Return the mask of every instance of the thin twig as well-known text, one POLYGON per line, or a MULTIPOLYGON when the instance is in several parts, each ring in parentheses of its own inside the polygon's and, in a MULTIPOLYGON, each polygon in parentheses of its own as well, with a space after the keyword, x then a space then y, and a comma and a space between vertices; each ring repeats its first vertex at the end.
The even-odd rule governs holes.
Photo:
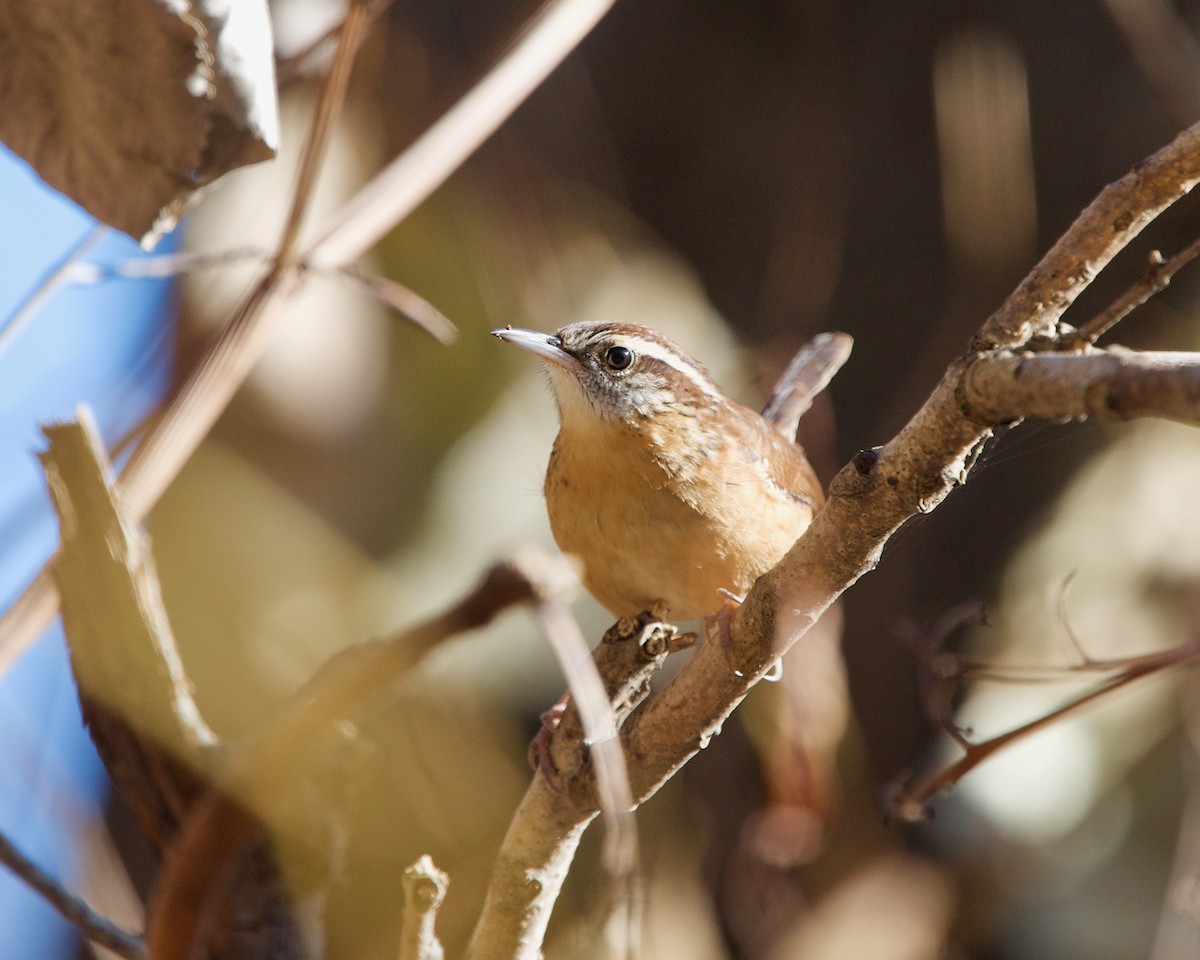
POLYGON ((352 263, 404 219, 479 147, 565 58, 609 9, 615 0, 552 0, 539 11, 503 58, 461 99, 336 213, 317 241, 309 249, 303 259, 318 265, 352 263))
POLYGON ((185 251, 120 260, 113 264, 75 264, 69 269, 65 279, 74 284, 95 284, 111 278, 134 279, 162 279, 247 261, 268 262, 269 254, 261 248, 249 247, 235 247, 216 251, 185 251))
POLYGON ((477 587, 442 615, 387 639, 351 647, 331 659, 312 680, 300 690, 261 735, 235 749, 215 776, 217 785, 193 808, 160 879, 150 909, 146 938, 153 960, 187 960, 203 937, 213 905, 220 902, 219 893, 253 839, 275 800, 288 793, 286 785, 293 784, 326 735, 340 720, 363 713, 380 690, 390 687, 441 643, 461 633, 481 627, 510 606, 525 602, 552 602, 575 583, 572 571, 560 560, 529 549, 492 568, 477 587))
POLYGON ((1063 705, 1024 724, 983 741, 973 742, 962 736, 953 737, 963 749, 963 756, 958 760, 920 778, 915 784, 893 786, 886 801, 888 813, 898 819, 913 821, 924 818, 927 803, 935 796, 959 782, 966 774, 1000 751, 1047 727, 1080 708, 1135 681, 1172 667, 1200 659, 1200 637, 1174 648, 1136 658, 1126 667, 1063 705))
POLYGON ((64 890, 56 880, 25 856, 6 835, 0 832, 0 861, 88 939, 130 960, 146 960, 147 954, 146 946, 139 936, 123 930, 91 909, 85 902, 64 890))
MULTIPOLYGON (((324 235, 337 249, 318 241, 299 258, 316 266, 342 266, 351 262, 441 185, 462 162, 520 104, 537 83, 569 54, 613 0, 556 0, 514 44, 508 53, 451 110, 351 201, 357 212, 342 212, 324 235), (381 224, 374 202, 386 204, 392 221, 381 224), (396 181, 396 170, 406 171, 411 179, 396 181), (363 231, 356 228, 360 215, 369 224, 363 231), (565 18, 573 29, 558 29, 565 18), (469 123, 480 124, 477 130, 468 129, 469 123), (382 179, 387 185, 371 187, 382 179)), ((120 480, 132 515, 140 522, 219 416, 260 356, 283 301, 298 290, 306 270, 268 271, 228 321, 191 373, 176 397, 139 448, 120 480)), ((41 634, 55 614, 58 600, 51 575, 45 567, 0 619, 0 675, 41 634)), ((328 84, 321 94, 322 100, 333 95, 328 84)))
POLYGON ((367 21, 367 3, 363 0, 350 0, 339 37, 337 50, 324 81, 322 95, 318 101, 302 152, 293 199, 278 247, 277 262, 280 267, 291 266, 300 231, 307 214, 323 156, 331 138, 332 130, 343 103, 351 71, 367 21))
MULTIPOLYGON (((277 84, 281 90, 303 75, 305 62, 321 49, 339 39, 344 28, 345 19, 338 21, 304 47, 286 57, 277 59, 275 69, 277 84)), ((393 0, 371 0, 366 4, 368 25, 376 19, 391 6, 393 0)))
POLYGON ((1064 579, 1058 592, 1056 605, 1058 615, 1069 643, 1079 659, 1079 666, 1086 668, 1094 665, 1094 661, 1087 652, 1081 640, 1075 632, 1070 620, 1068 605, 1068 595, 1076 574, 1075 570, 1071 571, 1064 579))
POLYGON ((1134 310, 1167 287, 1175 273, 1200 255, 1200 237, 1167 261, 1157 249, 1150 253, 1144 275, 1109 306, 1063 339, 1063 346, 1068 347, 1094 343, 1105 333, 1134 310))
MULTIPOLYGON (((272 254, 260 247, 236 247, 224 250, 183 252, 118 261, 114 264, 75 264, 68 271, 66 278, 71 283, 92 284, 116 277, 127 279, 156 279, 187 274, 247 261, 269 266, 272 254)), ((449 344, 456 339, 458 331, 451 321, 434 306, 410 288, 390 278, 368 273, 355 265, 328 268, 306 267, 307 272, 335 277, 345 282, 354 289, 373 298, 389 309, 408 319, 441 342, 449 344)))
POLYGON ((47 273, 21 303, 0 330, 0 357, 4 353, 20 331, 55 289, 62 283, 79 260, 86 255, 105 234, 109 228, 103 224, 97 224, 86 232, 71 250, 47 273))
POLYGON ((977 333, 974 348, 1020 347, 1038 338, 1053 340, 1060 317, 1097 276, 1155 217, 1190 191, 1200 179, 1200 125, 1193 125, 1176 137, 1174 141, 1135 166, 1127 175, 1104 188, 977 333))
POLYGON ((404 905, 398 960, 443 960, 444 950, 434 928, 437 914, 447 893, 449 881, 448 876, 435 866, 429 855, 423 855, 412 865, 405 870, 402 882, 404 905))
POLYGON ((612 881, 612 916, 621 919, 622 955, 627 958, 635 957, 640 939, 640 879, 637 826, 624 753, 618 735, 618 721, 595 662, 578 624, 564 604, 552 600, 538 603, 535 609, 546 636, 567 680, 573 702, 578 711, 595 770, 597 797, 606 831, 602 851, 602 862, 612 881))
POLYGON ((375 274, 368 274, 352 264, 334 268, 334 272, 353 287, 373 297, 385 306, 411 321, 443 344, 451 344, 457 339, 458 331, 454 324, 427 300, 416 293, 410 288, 390 278, 375 274))

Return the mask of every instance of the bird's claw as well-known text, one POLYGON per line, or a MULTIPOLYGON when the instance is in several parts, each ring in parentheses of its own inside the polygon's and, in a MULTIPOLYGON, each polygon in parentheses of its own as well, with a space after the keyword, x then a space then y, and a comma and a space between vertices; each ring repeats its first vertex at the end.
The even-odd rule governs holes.
POLYGON ((556 792, 562 794, 562 790, 557 768, 550 751, 552 737, 566 710, 569 699, 569 693, 564 693, 555 703, 540 715, 541 727, 529 743, 528 760, 533 769, 542 773, 550 787, 556 792))

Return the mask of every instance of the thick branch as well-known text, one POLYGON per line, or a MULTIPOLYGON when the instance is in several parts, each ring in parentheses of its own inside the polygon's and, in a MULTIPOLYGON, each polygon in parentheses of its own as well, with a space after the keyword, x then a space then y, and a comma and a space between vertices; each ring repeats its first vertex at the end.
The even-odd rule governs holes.
POLYGON ((962 401, 973 417, 1000 425, 1027 417, 1054 420, 1082 419, 1088 416, 1118 421, 1147 416, 1200 425, 1200 353, 1135 352, 1114 348, 1067 354, 999 352, 982 356, 968 367, 963 379, 962 401))
MULTIPOLYGON (((577 705, 573 701, 567 706, 550 744, 546 760, 553 765, 553 783, 540 773, 536 775, 509 827, 499 851, 485 905, 466 954, 469 960, 538 960, 551 912, 584 829, 600 810, 593 757, 586 746, 584 724, 577 705)), ((623 619, 610 629, 592 655, 618 727, 628 721, 649 694, 651 676, 664 664, 667 654, 689 643, 692 636, 678 637, 647 612, 636 618, 623 619)))
MULTIPOLYGON (((729 624, 730 645, 706 644, 664 689, 630 717, 622 732, 634 797, 641 803, 708 742, 751 688, 849 586, 876 565, 890 536, 913 516, 931 511, 968 473, 996 418, 978 418, 963 408, 961 393, 965 376, 980 356, 998 347, 1019 348, 1034 337, 1052 337, 1059 317, 1093 278, 1146 224, 1200 180, 1200 127, 1196 125, 1100 194, 977 335, 972 352, 951 364, 925 404, 894 439, 879 449, 861 451, 834 479, 827 504, 777 567, 760 577, 729 624)), ((558 796, 537 776, 515 816, 467 957, 533 956, 562 875, 583 829, 597 811, 589 770, 583 766, 558 796), (508 843, 535 816, 547 827, 525 846, 508 843), (501 916, 520 892, 525 922, 501 916), (489 941, 489 933, 520 945, 515 953, 489 941), (528 894, 536 879, 536 897, 528 894)))

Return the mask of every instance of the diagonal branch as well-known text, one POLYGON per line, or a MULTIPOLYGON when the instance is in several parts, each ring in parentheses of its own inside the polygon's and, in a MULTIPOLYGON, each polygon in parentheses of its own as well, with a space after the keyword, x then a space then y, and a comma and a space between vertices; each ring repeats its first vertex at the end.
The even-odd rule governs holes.
POLYGON ((1053 338, 1058 319, 1103 268, 1163 211, 1187 194, 1200 179, 1200 126, 1193 125, 1178 136, 1174 142, 1135 166, 1127 175, 1105 188, 1056 243, 996 313, 989 318, 976 338, 975 349, 1003 346, 1018 347, 1037 337, 1053 338))
MULTIPOLYGON (((241 304, 188 377, 180 393, 141 445, 121 481, 135 519, 142 520, 215 422, 258 359, 285 301, 301 289, 307 260, 318 266, 343 265, 353 260, 427 198, 500 125, 549 72, 565 58, 611 4, 612 0, 553 0, 496 65, 429 132, 409 147, 334 220, 322 239, 295 258, 282 255, 241 304), (390 220, 379 215, 386 206, 390 220)), ((0 674, 42 633, 57 611, 57 597, 48 567, 44 568, 0 619, 0 674)), ((341 93, 327 82, 322 92, 322 101, 334 101, 341 93)), ((355 47, 341 43, 338 56, 352 56, 355 47)), ((294 240, 294 231, 288 230, 284 241, 294 240)))
POLYGON ((493 567, 474 590, 437 617, 387 639, 350 647, 329 661, 257 738, 234 749, 214 775, 216 785, 194 807, 159 879, 150 912, 146 938, 153 960, 185 960, 193 955, 224 888, 275 803, 289 792, 280 786, 295 783, 323 739, 342 720, 357 716, 371 704, 374 695, 389 687, 446 639, 482 626, 506 608, 522 602, 552 602, 574 575, 565 576, 557 561, 529 551, 493 567))
MULTIPOLYGON (((634 797, 642 803, 710 740, 749 691, 844 591, 875 567, 890 536, 912 517, 932 511, 966 477, 994 422, 963 408, 962 391, 971 366, 999 348, 1016 349, 1038 336, 1052 341, 1058 319, 1098 273, 1146 224, 1200 181, 1200 128, 1197 124, 1100 193, 979 332, 968 354, 951 363, 928 399, 896 437, 882 447, 861 451, 834 479, 825 506, 779 564, 759 579, 730 621, 728 646, 705 644, 665 688, 631 716, 622 733, 634 797)), ((467 957, 472 960, 502 956, 489 943, 520 944, 516 957, 536 957, 547 916, 582 832, 598 809, 589 770, 581 767, 558 795, 536 776, 510 825, 510 839, 526 818, 540 818, 545 827, 539 843, 522 848, 505 841, 467 957), (512 891, 528 888, 531 877, 538 881, 538 902, 519 912, 508 909, 512 891)))
POLYGON ((1142 277, 1107 308, 1083 324, 1065 340, 1077 345, 1091 344, 1135 309, 1166 288, 1175 274, 1200 254, 1200 238, 1181 251, 1168 259, 1164 259, 1159 251, 1152 251, 1149 257, 1146 270, 1142 277))
MULTIPOLYGON (((996 736, 978 742, 970 740, 956 727, 942 723, 964 754, 956 761, 933 771, 910 784, 895 784, 888 792, 886 807, 889 816, 910 821, 922 819, 925 815, 926 806, 932 798, 956 784, 972 770, 996 754, 1100 698, 1144 678, 1182 664, 1194 664, 1200 657, 1200 640, 1194 639, 1179 646, 1160 652, 1113 662, 1109 668, 1120 667, 1076 697, 1055 709, 1030 721, 996 736)), ((1104 663, 1096 663, 1094 667, 1103 669, 1104 663)))
POLYGON ((0 861, 89 940, 112 951, 126 960, 147 960, 146 948, 140 937, 120 929, 86 904, 63 889, 56 880, 25 856, 8 837, 0 832, 0 861))

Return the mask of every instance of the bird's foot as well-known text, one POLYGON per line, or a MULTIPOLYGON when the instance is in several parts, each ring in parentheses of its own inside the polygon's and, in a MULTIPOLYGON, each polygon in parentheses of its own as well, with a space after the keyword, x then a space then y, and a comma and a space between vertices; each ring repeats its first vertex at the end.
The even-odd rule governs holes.
POLYGON ((540 715, 541 727, 530 743, 528 751, 528 760, 533 769, 542 773, 550 787, 556 792, 562 794, 562 790, 557 767, 551 755, 550 748, 552 737, 566 710, 569 699, 569 693, 564 693, 555 703, 540 715))
POLYGON ((732 640, 729 625, 732 616, 744 601, 744 596, 740 596, 721 587, 718 591, 724 599, 721 607, 704 616, 705 638, 717 641, 733 673, 739 677, 743 675, 734 664, 732 656, 732 640))
MULTIPOLYGON (((718 591, 724 598, 721 608, 703 617, 707 639, 717 639, 729 665, 735 676, 741 677, 745 674, 733 663, 732 640, 730 632, 730 619, 746 599, 721 587, 718 591)), ((782 679, 783 672, 782 659, 777 659, 762 679, 768 682, 776 682, 782 679)))

